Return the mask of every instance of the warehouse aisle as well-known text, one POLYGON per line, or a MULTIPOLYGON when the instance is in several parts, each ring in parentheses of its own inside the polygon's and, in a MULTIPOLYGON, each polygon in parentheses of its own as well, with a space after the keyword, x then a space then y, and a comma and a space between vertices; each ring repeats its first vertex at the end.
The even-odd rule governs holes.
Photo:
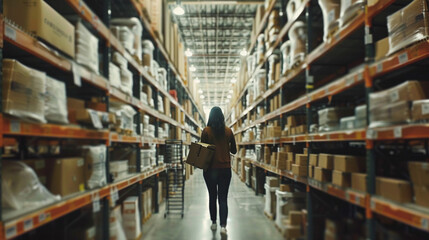
MULTIPOLYGON (((161 208, 160 213, 153 215, 151 219, 143 226, 143 239, 148 240, 196 240, 221 239, 219 231, 220 227, 214 234, 210 229, 210 219, 208 209, 208 195, 201 170, 197 170, 188 182, 186 182, 185 191, 185 216, 180 220, 180 216, 172 215, 164 219, 164 209, 161 208)), ((268 239, 272 240, 283 239, 275 227, 273 222, 266 218, 263 213, 263 196, 255 196, 254 192, 249 188, 233 173, 233 178, 231 182, 229 198, 229 209, 228 224, 227 228, 228 232, 228 239, 233 240, 251 240, 268 239)))

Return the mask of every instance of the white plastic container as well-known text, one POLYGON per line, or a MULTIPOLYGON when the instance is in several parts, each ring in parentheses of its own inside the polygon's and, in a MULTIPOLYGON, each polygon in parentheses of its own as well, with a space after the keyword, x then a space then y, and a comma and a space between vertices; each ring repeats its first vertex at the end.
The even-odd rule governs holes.
POLYGON ((127 69, 122 69, 120 70, 121 80, 121 90, 126 93, 130 95, 132 95, 133 81, 133 76, 131 72, 127 69))
POLYGON ((283 61, 282 66, 282 75, 285 75, 288 70, 290 69, 291 55, 291 41, 289 40, 285 42, 281 45, 282 61, 283 61))
POLYGON ((304 192, 299 192, 295 193, 289 192, 285 192, 278 190, 277 189, 275 193, 276 197, 276 216, 275 223, 280 229, 284 230, 285 227, 283 223, 283 220, 288 219, 288 214, 290 210, 299 210, 303 208, 305 208, 305 203, 306 193, 304 192), (301 202, 303 203, 298 203, 301 202))
POLYGON ((291 42, 291 59, 290 68, 292 68, 297 64, 304 61, 306 49, 306 40, 307 36, 306 31, 306 27, 305 23, 301 21, 296 21, 292 26, 289 32, 289 38, 291 42))
POLYGON ((119 39, 124 44, 127 49, 129 49, 130 53, 137 57, 140 61, 142 57, 142 51, 141 42, 143 30, 143 28, 139 19, 135 17, 131 18, 122 18, 112 19, 111 22, 112 25, 116 25, 120 26, 125 27, 129 30, 125 31, 121 30, 120 34, 119 39))
POLYGON ((276 194, 276 190, 280 189, 277 187, 268 187, 270 186, 266 184, 264 185, 265 191, 265 207, 264 212, 269 215, 269 216, 274 218, 276 213, 276 194), (272 204, 272 201, 274 201, 274 204, 272 204))

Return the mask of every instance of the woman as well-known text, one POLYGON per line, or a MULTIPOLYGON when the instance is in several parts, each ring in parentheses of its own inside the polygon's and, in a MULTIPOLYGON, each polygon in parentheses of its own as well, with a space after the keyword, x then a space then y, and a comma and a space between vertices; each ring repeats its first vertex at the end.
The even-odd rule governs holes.
POLYGON ((213 107, 210 112, 208 123, 206 128, 202 131, 201 142, 216 145, 216 150, 211 165, 208 170, 203 173, 209 194, 209 207, 212 224, 211 229, 216 231, 217 225, 216 226, 217 208, 216 201, 218 197, 219 205, 219 212, 220 218, 221 234, 226 235, 226 227, 228 211, 227 198, 231 177, 230 151, 234 155, 237 151, 235 139, 231 129, 225 126, 224 116, 221 109, 218 107, 213 107))

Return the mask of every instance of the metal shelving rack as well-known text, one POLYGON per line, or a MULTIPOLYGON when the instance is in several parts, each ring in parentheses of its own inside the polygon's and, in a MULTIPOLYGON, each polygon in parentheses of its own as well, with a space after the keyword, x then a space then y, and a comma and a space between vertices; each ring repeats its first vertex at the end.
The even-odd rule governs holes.
MULTIPOLYGON (((182 129, 193 136, 199 138, 198 132, 193 129, 201 128, 200 124, 204 121, 204 117, 179 73, 149 23, 147 17, 142 14, 141 4, 136 1, 126 0, 115 1, 107 0, 100 0, 88 2, 77 0, 65 0, 60 10, 54 9, 60 12, 66 8, 68 12, 81 18, 99 39, 100 43, 99 53, 101 57, 102 73, 98 74, 91 72, 82 66, 78 66, 74 73, 71 60, 48 48, 44 48, 39 40, 4 18, 0 15, 0 55, 2 60, 6 49, 7 57, 16 57, 8 51, 12 48, 20 50, 29 59, 40 62, 59 72, 67 78, 75 74, 79 75, 85 88, 100 92, 103 97, 108 108, 110 99, 114 99, 131 106, 138 112, 136 119, 140 119, 142 113, 147 114, 156 121, 156 138, 141 137, 140 128, 141 120, 137 121, 136 136, 128 136, 105 130, 93 130, 71 125, 41 124, 28 122, 0 114, 0 143, 2 147, 6 146, 8 137, 20 140, 30 138, 62 141, 68 139, 72 139, 105 144, 108 150, 115 144, 124 144, 135 147, 136 151, 150 144, 156 144, 157 153, 164 147, 165 140, 158 137, 158 129, 159 123, 168 123, 170 127, 182 129), (193 110, 199 113, 198 120, 186 112, 182 105, 184 99, 175 100, 165 89, 161 88, 154 78, 131 56, 109 30, 111 17, 117 14, 112 10, 120 5, 127 9, 120 16, 138 17, 141 21, 145 33, 149 33, 149 39, 155 43, 156 49, 155 60, 163 62, 169 73, 168 83, 177 81, 176 88, 184 93, 184 97, 191 99, 193 106, 193 110), (134 95, 127 95, 109 85, 109 66, 112 50, 119 52, 127 61, 130 69, 134 75, 134 95), (160 113, 157 109, 143 104, 140 100, 141 81, 152 86, 155 97, 159 94, 170 100, 171 106, 185 113, 186 122, 194 128, 190 129, 172 117, 160 113)), ((143 172, 140 168, 141 159, 138 151, 136 167, 138 172, 123 180, 113 182, 108 176, 106 186, 74 195, 54 203, 9 219, 3 219, 0 207, 0 239, 11 239, 25 234, 65 216, 70 213, 99 201, 103 215, 101 229, 102 239, 109 239, 109 202, 117 192, 123 190, 127 192, 134 191, 139 197, 140 206, 142 192, 145 181, 152 177, 155 181, 154 192, 157 197, 159 175, 167 170, 165 165, 159 165, 143 172)), ((109 150, 107 151, 106 169, 109 174, 109 150)), ((159 211, 158 201, 154 201, 155 211, 159 211)), ((3 13, 3 1, 0 0, 0 12, 3 13)), ((16 56, 19 61, 21 56, 16 56)))
MULTIPOLYGON (((317 26, 316 21, 322 19, 315 9, 320 8, 317 1, 309 0, 296 10, 296 15, 282 27, 276 42, 266 52, 265 62, 257 66, 255 72, 266 65, 267 57, 282 44, 293 21, 299 19, 307 23, 307 56, 303 64, 281 78, 240 112, 233 118, 232 111, 226 115, 227 122, 237 135, 260 124, 264 124, 272 120, 279 120, 280 124, 284 123, 284 118, 299 110, 307 116, 307 127, 312 123, 312 115, 321 101, 329 102, 342 94, 358 91, 364 99, 364 103, 369 105, 368 96, 374 89, 374 81, 381 79, 386 79, 395 74, 410 71, 408 68, 423 62, 427 64, 429 56, 429 41, 422 41, 378 61, 374 61, 375 51, 375 41, 382 38, 383 31, 376 31, 380 26, 380 19, 406 5, 410 1, 392 0, 378 0, 372 6, 368 6, 347 25, 334 34, 328 42, 323 42, 315 45, 317 26), (298 89, 304 94, 287 101, 283 99, 281 107, 269 113, 268 99, 276 93, 285 94, 284 90, 289 88, 298 89), (266 114, 252 122, 244 125, 245 119, 259 106, 266 106, 266 114), (336 65, 331 72, 335 72, 346 66, 345 70, 331 77, 322 71, 327 60, 336 65), (362 67, 349 71, 347 64, 358 61, 362 67), (299 81, 299 87, 295 86, 299 81)), ((307 194, 308 228, 306 232, 308 240, 319 239, 314 234, 315 227, 314 223, 316 216, 314 205, 327 196, 339 199, 363 210, 366 223, 366 239, 376 240, 377 221, 374 215, 380 215, 420 230, 429 235, 429 210, 424 212, 422 207, 415 208, 413 204, 401 204, 383 199, 375 195, 375 185, 377 154, 374 146, 378 143, 413 140, 428 140, 429 124, 413 124, 387 127, 357 129, 353 130, 305 134, 250 142, 237 142, 242 148, 251 148, 256 145, 271 146, 280 146, 286 144, 299 144, 308 148, 308 155, 312 153, 316 144, 323 144, 355 142, 365 147, 367 167, 367 192, 360 192, 335 186, 330 183, 322 183, 310 178, 295 176, 292 172, 279 170, 272 166, 246 158, 258 170, 262 169, 266 175, 277 175, 290 182, 298 183, 305 187, 307 194)), ((262 33, 266 26, 268 17, 274 8, 286 6, 287 0, 276 0, 271 3, 264 16, 258 33, 262 33)), ((245 86, 229 109, 233 109, 243 100, 247 90, 245 86)), ((252 39, 248 53, 254 50, 256 39, 252 39)))
POLYGON ((168 140, 165 142, 166 146, 166 165, 167 181, 166 190, 167 194, 166 199, 166 210, 164 214, 164 219, 170 214, 180 214, 182 219, 184 216, 184 201, 185 179, 184 173, 183 152, 183 145, 182 141, 178 140, 168 140))

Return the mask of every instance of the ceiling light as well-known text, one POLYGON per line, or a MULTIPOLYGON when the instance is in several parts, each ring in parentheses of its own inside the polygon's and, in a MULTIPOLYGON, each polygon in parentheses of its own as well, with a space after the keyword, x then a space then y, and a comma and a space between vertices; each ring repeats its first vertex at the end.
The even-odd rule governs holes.
POLYGON ((185 11, 181 5, 181 1, 179 0, 176 1, 176 6, 173 10, 173 14, 180 16, 184 14, 185 12, 185 11))
POLYGON ((198 91, 201 95, 203 92, 203 90, 201 89, 198 91))
POLYGON ((233 97, 230 95, 228 95, 227 98, 230 99, 233 97))
POLYGON ((240 53, 241 56, 247 56, 248 53, 246 49, 244 48, 243 48, 240 53))
POLYGON ((200 95, 200 98, 203 99, 206 97, 204 95, 200 95))
MULTIPOLYGON (((194 81, 197 83, 200 83, 199 77, 198 79, 197 77, 194 81)), ((191 69, 191 71, 192 71, 192 70, 191 69)), ((194 69, 194 71, 195 71, 195 70, 194 69)))
POLYGON ((185 52, 185 54, 187 57, 191 57, 193 55, 192 51, 188 48, 185 52))
POLYGON ((191 72, 195 72, 196 70, 195 66, 193 65, 191 65, 189 69, 191 72))
POLYGON ((231 83, 235 83, 236 82, 236 78, 232 78, 231 81, 231 83))

